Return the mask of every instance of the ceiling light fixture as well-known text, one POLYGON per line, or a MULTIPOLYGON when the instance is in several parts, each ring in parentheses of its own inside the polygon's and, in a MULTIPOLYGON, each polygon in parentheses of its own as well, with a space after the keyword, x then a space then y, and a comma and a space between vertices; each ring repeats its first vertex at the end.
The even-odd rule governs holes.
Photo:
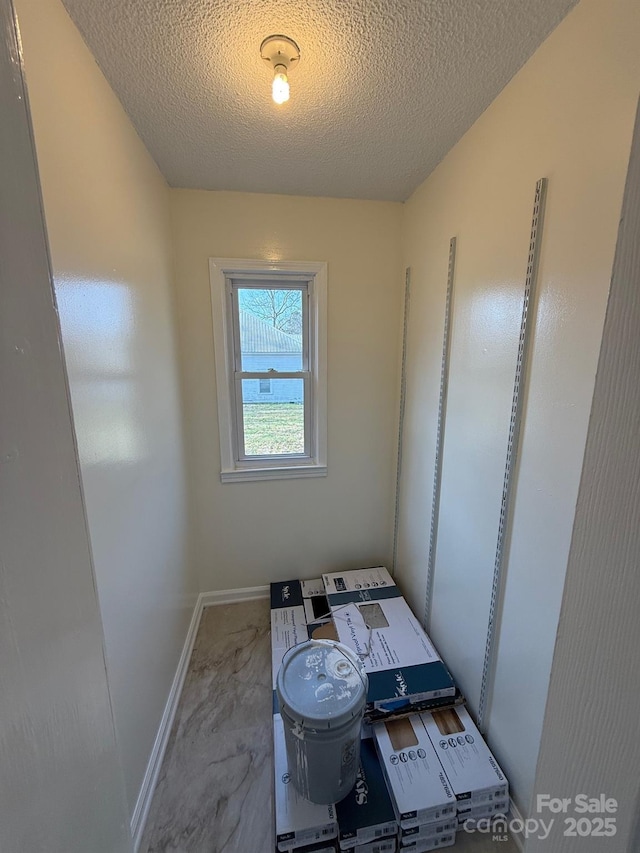
POLYGON ((260 54, 262 59, 269 64, 273 71, 274 75, 272 86, 272 96, 275 103, 281 104, 289 100, 289 86, 288 75, 291 69, 300 59, 300 51, 297 44, 289 37, 282 35, 271 35, 263 40, 260 47, 260 54))

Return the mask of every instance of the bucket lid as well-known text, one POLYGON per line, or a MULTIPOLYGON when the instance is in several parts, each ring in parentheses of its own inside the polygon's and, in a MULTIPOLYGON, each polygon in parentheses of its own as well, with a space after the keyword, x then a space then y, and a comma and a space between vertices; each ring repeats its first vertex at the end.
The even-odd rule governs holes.
POLYGON ((277 677, 276 690, 281 707, 293 719, 310 728, 319 729, 336 728, 360 714, 366 699, 368 680, 361 663, 353 651, 342 644, 331 640, 309 640, 292 648, 285 654, 277 677))

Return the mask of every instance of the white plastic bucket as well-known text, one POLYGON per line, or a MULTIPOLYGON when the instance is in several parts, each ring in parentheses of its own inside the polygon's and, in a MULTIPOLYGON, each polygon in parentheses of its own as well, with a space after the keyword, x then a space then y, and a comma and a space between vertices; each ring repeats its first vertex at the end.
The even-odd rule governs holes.
POLYGON ((327 804, 338 802, 345 797, 354 786, 359 763, 361 729, 368 688, 368 680, 361 663, 353 651, 340 643, 329 640, 311 640, 291 648, 285 656, 278 674, 276 687, 284 729, 289 771, 294 785, 302 796, 314 803, 327 804))

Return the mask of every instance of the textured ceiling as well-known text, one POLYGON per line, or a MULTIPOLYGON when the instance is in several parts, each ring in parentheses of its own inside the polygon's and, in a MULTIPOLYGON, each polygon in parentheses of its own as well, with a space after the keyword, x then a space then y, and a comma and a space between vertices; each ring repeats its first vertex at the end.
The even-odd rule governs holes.
POLYGON ((171 186, 343 197, 403 200, 419 185, 571 8, 576 0, 64 0, 65 5, 171 186), (302 59, 290 75, 291 101, 279 107, 270 100, 271 73, 258 53, 263 37, 282 32, 298 42, 302 59))

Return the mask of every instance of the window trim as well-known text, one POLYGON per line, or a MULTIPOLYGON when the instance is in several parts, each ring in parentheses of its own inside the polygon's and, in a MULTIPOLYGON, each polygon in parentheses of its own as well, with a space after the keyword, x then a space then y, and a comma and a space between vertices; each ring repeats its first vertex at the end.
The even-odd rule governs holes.
POLYGON ((209 263, 220 445, 222 482, 246 481, 327 476, 327 345, 326 330, 327 308, 327 264, 323 262, 295 262, 216 258, 210 258, 209 263), (227 279, 244 277, 272 278, 280 282, 284 279, 306 279, 309 283, 309 299, 313 301, 309 345, 309 359, 314 368, 312 372, 312 423, 309 433, 311 441, 309 457, 300 458, 295 456, 270 460, 264 459, 254 466, 236 458, 235 445, 236 414, 233 408, 232 384, 235 380, 235 366, 232 350, 232 318, 227 297, 227 279))

